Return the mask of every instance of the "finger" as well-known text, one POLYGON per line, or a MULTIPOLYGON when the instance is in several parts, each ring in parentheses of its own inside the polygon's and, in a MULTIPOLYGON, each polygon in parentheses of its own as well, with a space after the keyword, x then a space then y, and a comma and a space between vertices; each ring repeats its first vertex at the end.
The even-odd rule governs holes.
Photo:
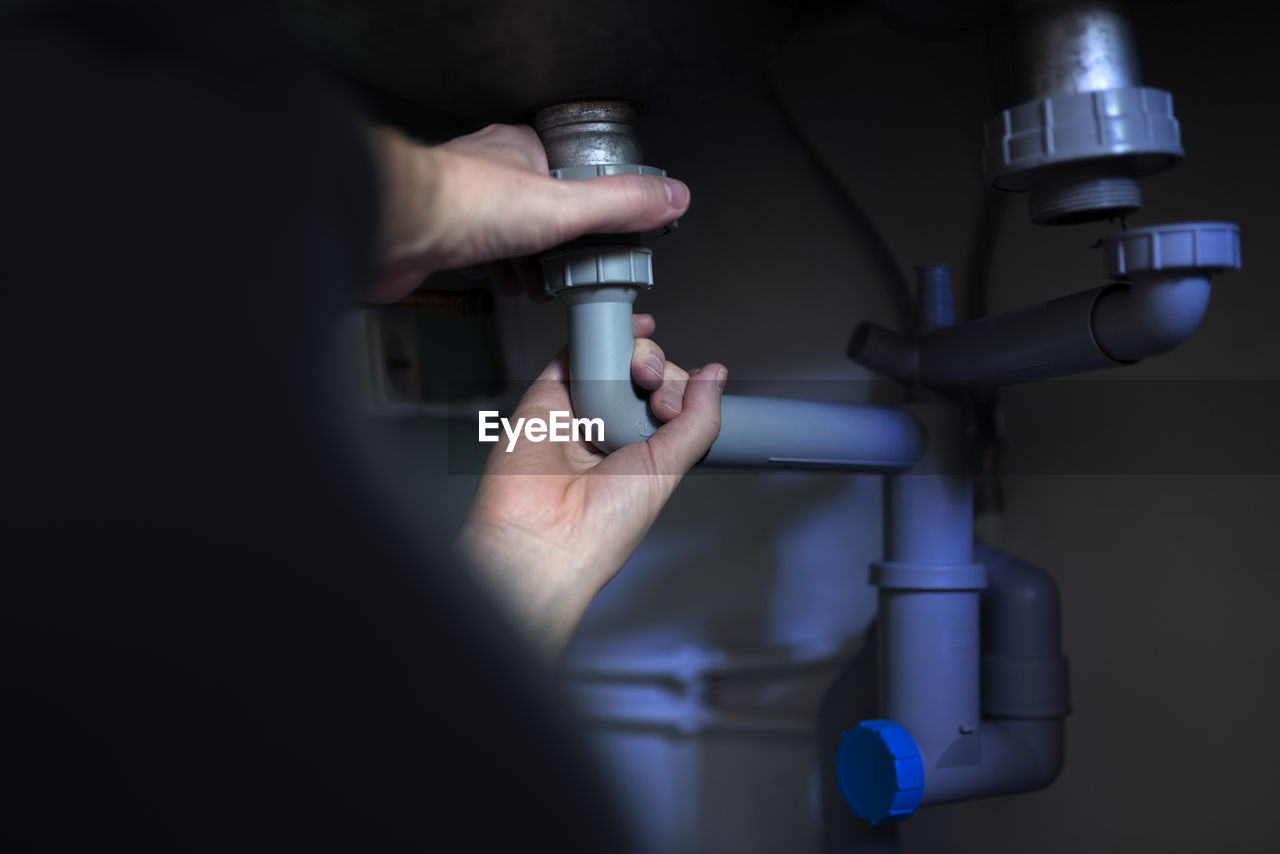
POLYGON ((656 322, 652 315, 648 314, 635 314, 633 317, 633 335, 637 338, 647 338, 652 336, 656 329, 656 322))
POLYGON ((660 347, 650 339, 640 338, 635 340, 631 363, 631 375, 634 382, 642 388, 651 391, 658 389, 662 385, 665 374, 665 355, 660 347))
POLYGON ((568 361, 568 349, 563 347, 543 370, 537 379, 539 381, 565 382, 569 376, 568 361))
POLYGON ((577 181, 560 181, 559 199, 551 199, 557 219, 559 243, 588 233, 632 233, 649 231, 668 224, 680 216, 689 208, 690 194, 686 185, 675 179, 636 175, 616 175, 577 181))
MULTIPOLYGON (((707 453, 720 431, 721 400, 724 383, 727 379, 727 371, 722 364, 711 363, 689 379, 684 397, 682 412, 657 430, 648 442, 656 471, 663 474, 683 474, 707 453)), ((671 482, 668 488, 674 489, 675 483, 671 482)))
POLYGON ((511 263, 523 290, 532 301, 539 303, 549 302, 553 297, 547 293, 540 261, 535 257, 523 257, 525 258, 514 259, 511 263))
POLYGON ((654 391, 650 398, 650 406, 655 417, 662 422, 667 422, 679 415, 683 408, 683 402, 690 374, 675 364, 668 361, 665 367, 663 382, 658 390, 654 391))

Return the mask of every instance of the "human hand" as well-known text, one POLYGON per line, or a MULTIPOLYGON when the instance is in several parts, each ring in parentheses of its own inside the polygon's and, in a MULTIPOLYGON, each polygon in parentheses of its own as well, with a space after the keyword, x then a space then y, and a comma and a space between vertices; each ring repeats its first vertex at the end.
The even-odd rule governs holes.
MULTIPOLYGON (((649 403, 656 419, 664 423, 646 442, 636 442, 607 455, 584 442, 517 442, 510 454, 499 444, 488 458, 468 520, 459 538, 458 548, 536 640, 552 657, 562 649, 590 602, 630 557, 685 473, 705 454, 719 434, 721 395, 728 372, 721 364, 709 364, 690 374, 664 359, 664 379, 659 381, 633 359, 632 375, 636 383, 652 392, 649 403)), ((567 363, 563 352, 546 369, 518 404, 511 418, 548 418, 548 412, 570 410, 567 363)), ((636 352, 662 353, 648 338, 656 327, 651 315, 635 316, 636 352)))
POLYGON ((509 292, 524 290, 537 300, 546 300, 535 254, 588 233, 631 233, 649 231, 674 221, 689 208, 690 190, 680 181, 652 176, 630 175, 607 176, 581 181, 562 181, 550 178, 546 154, 535 132, 527 126, 492 125, 439 146, 421 146, 391 128, 374 128, 370 138, 382 180, 383 212, 379 270, 369 297, 376 301, 393 301, 410 293, 430 272, 484 266, 497 285, 509 292))

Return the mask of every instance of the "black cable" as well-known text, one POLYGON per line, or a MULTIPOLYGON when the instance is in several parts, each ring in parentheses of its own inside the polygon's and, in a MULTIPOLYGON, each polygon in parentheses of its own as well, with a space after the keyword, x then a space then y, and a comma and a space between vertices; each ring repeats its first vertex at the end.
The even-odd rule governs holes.
POLYGON ((764 88, 766 96, 782 121, 783 125, 827 183, 835 192, 847 217, 862 236, 864 247, 886 288, 894 309, 899 327, 909 331, 913 325, 913 301, 911 285, 888 242, 867 213, 858 202, 841 177, 829 164, 802 128, 784 100, 771 73, 767 71, 764 76, 764 88))
MULTIPOLYGON (((984 316, 989 312, 988 297, 992 267, 1009 201, 1008 194, 984 188, 971 241, 963 280, 965 313, 963 319, 970 322, 984 316)), ((989 101, 987 113, 995 113, 1001 105, 1009 102, 1011 87, 1005 57, 1009 35, 1005 28, 994 26, 986 31, 984 40, 987 69, 989 101)))
MULTIPOLYGON (((1002 464, 1004 445, 1003 417, 998 390, 990 387, 973 396, 973 429, 971 447, 975 468, 974 515, 992 514, 1001 515, 1004 511, 1002 464)), ((966 261, 963 280, 964 320, 971 322, 989 314, 990 283, 1009 202, 1008 194, 990 190, 984 187, 966 261)), ((985 32, 989 102, 988 113, 994 112, 1011 100, 1012 83, 1006 61, 1010 36, 1007 25, 992 25, 985 32)))
POLYGON ((965 301, 964 320, 971 321, 986 316, 989 311, 989 284, 1008 203, 1008 196, 1004 193, 988 190, 983 192, 975 227, 972 235, 963 279, 964 297, 965 301))

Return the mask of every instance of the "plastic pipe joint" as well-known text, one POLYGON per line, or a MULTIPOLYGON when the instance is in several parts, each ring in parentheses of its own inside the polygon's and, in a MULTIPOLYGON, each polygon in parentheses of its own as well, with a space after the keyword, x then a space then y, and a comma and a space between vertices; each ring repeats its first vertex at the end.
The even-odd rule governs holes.
POLYGON ((1157 225, 1125 231, 1103 238, 1107 272, 1113 284, 955 326, 943 326, 912 338, 871 323, 861 324, 850 340, 849 355, 855 361, 892 378, 947 389, 980 388, 1080 373, 1137 361, 1172 350, 1194 332, 1207 309, 1211 275, 1241 268, 1238 226, 1223 222, 1187 222, 1157 225))
MULTIPOLYGON (((721 433, 704 459, 703 464, 739 467, 828 468, 868 471, 901 471, 913 466, 924 452, 927 437, 912 414, 900 408, 726 395, 721 400, 721 433)), ((557 291, 568 312, 570 347, 570 393, 576 415, 604 420, 604 441, 596 444, 608 453, 633 442, 645 441, 661 426, 649 411, 646 394, 634 386, 630 378, 630 362, 633 350, 632 305, 641 289, 639 285, 612 284, 568 287, 557 291)))
POLYGON ((931 443, 925 456, 913 471, 885 478, 885 558, 871 566, 870 582, 878 586, 877 653, 879 719, 863 722, 844 734, 835 762, 839 787, 852 812, 873 823, 901 821, 922 805, 1032 790, 1052 783, 1062 765, 1064 717, 1068 710, 1065 661, 1060 654, 1058 597, 1051 578, 1033 566, 973 542, 972 479, 964 470, 970 412, 962 402, 927 393, 911 406, 929 429, 931 443))
POLYGON ((1128 22, 1119 3, 1102 0, 1045 0, 1020 4, 1014 15, 1011 79, 1019 102, 992 118, 985 126, 984 166, 989 186, 996 190, 1028 193, 1028 214, 1034 224, 1066 224, 1114 217, 1139 210, 1142 199, 1138 179, 1170 167, 1183 160, 1180 131, 1169 93, 1140 85, 1136 50, 1128 22))
POLYGON ((1111 288, 1096 306, 1092 320, 1092 332, 1100 350, 1118 362, 1131 362, 1170 351, 1188 338, 1198 327, 1209 305, 1210 275, 1240 268, 1241 258, 1238 227, 1233 223, 1195 222, 1151 226, 1118 234, 1105 241, 1109 274, 1115 279, 1127 281, 1127 286, 1111 288))

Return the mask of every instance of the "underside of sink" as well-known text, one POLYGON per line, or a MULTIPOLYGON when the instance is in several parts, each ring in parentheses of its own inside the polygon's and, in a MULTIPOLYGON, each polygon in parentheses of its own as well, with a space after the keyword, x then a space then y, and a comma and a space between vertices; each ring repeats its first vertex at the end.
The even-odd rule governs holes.
POLYGON ((467 0, 445 3, 428 0, 293 0, 303 35, 323 58, 357 80, 444 113, 495 121, 525 120, 539 106, 572 99, 598 97, 630 99, 647 111, 660 111, 672 105, 698 99, 764 67, 793 34, 807 4, 772 0, 703 3, 696 0, 650 0, 644 3, 611 0, 467 0))

